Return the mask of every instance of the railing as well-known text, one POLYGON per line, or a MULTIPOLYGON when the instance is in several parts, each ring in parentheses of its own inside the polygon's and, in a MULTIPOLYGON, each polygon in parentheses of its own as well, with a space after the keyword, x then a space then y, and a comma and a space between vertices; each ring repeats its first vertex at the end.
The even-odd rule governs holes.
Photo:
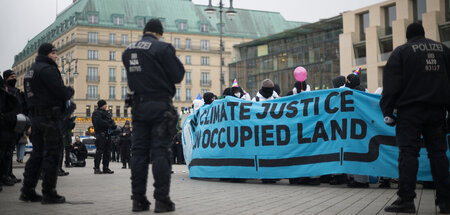
POLYGON ((360 58, 356 58, 355 57, 354 62, 356 66, 361 65, 362 65, 366 64, 367 60, 367 59, 366 57, 362 57, 360 58))
POLYGON ((100 76, 91 76, 87 75, 86 77, 86 81, 89 82, 100 82, 100 76))
POLYGON ((98 100, 100 97, 100 95, 98 94, 86 94, 86 99, 89 100, 98 100))
POLYGON ((385 52, 387 53, 382 53, 378 55, 378 60, 379 62, 386 61, 388 60, 392 52, 385 52))
POLYGON ((200 80, 200 85, 203 86, 211 86, 211 80, 200 80))

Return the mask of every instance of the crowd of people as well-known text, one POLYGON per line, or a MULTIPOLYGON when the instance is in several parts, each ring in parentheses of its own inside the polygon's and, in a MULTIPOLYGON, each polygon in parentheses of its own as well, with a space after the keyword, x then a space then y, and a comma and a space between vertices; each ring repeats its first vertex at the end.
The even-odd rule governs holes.
MULTIPOLYGON (((131 168, 132 211, 149 211, 150 203, 146 196, 149 166, 151 162, 154 181, 155 212, 168 212, 176 209, 169 195, 172 164, 184 164, 181 129, 177 130, 178 116, 172 105, 172 99, 175 93, 175 85, 183 79, 185 71, 172 46, 159 40, 165 31, 159 19, 151 19, 144 27, 142 40, 132 44, 124 51, 122 59, 127 72, 129 88, 134 93, 130 105, 133 109, 133 128, 128 120, 122 128, 116 125, 107 109, 107 103, 104 99, 97 102, 98 108, 93 112, 92 121, 95 131, 96 152, 94 158, 94 174, 114 174, 109 167, 110 160, 123 163, 122 169, 131 168)), ((73 112, 71 100, 75 90, 64 85, 58 68, 56 49, 51 43, 44 43, 39 47, 36 61, 25 75, 23 92, 16 88, 16 74, 10 70, 4 71, 0 81, 0 192, 3 185, 10 186, 23 181, 12 173, 13 149, 17 146, 17 162, 23 162, 23 150, 28 134, 33 145, 33 151, 25 166, 23 185, 19 199, 26 202, 40 202, 44 204, 65 203, 65 198, 56 192, 57 176, 69 175, 61 168, 65 156, 65 167, 86 167, 87 148, 78 135, 72 142, 73 112), (42 179, 42 195, 35 192, 38 179, 42 179)), ((384 209, 388 212, 415 212, 414 203, 419 143, 422 137, 429 153, 431 169, 436 189, 436 203, 442 212, 450 213, 450 186, 448 182, 449 163, 446 155, 447 147, 445 143, 445 116, 450 105, 450 50, 441 44, 427 39, 421 24, 411 24, 407 30, 408 43, 394 50, 385 68, 383 77, 384 87, 375 92, 382 94, 380 104, 385 123, 391 126, 397 125, 397 144, 400 148, 399 163, 399 198, 391 205, 384 209), (426 85, 429 89, 425 90, 420 87, 426 85)), ((369 176, 337 174, 333 175, 288 179, 291 184, 318 185, 325 182, 333 185, 346 184, 350 187, 369 188, 369 176)), ((282 94, 278 85, 269 79, 264 79, 260 89, 253 98, 236 83, 225 89, 220 97, 231 96, 248 101, 261 102, 280 98, 282 94)), ((332 81, 334 88, 347 87, 354 90, 367 91, 361 84, 359 73, 335 77, 332 81)), ((296 82, 286 96, 311 91, 311 86, 305 80, 296 82)), ((210 91, 203 95, 202 104, 209 105, 219 98, 210 91)), ((379 187, 388 188, 392 179, 381 178, 379 187)), ((244 179, 221 179, 244 183, 244 179)), ((277 183, 272 179, 264 179, 262 183, 277 183)), ((194 105, 195 110, 201 105, 194 105)))

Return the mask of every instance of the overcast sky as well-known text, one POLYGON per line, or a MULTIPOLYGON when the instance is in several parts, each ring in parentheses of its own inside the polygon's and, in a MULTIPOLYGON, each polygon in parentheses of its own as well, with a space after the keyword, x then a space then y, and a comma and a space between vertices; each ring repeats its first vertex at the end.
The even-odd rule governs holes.
MULTIPOLYGON (((20 52, 25 46, 28 40, 31 39, 52 23, 55 19, 56 15, 56 11, 61 11, 72 3, 72 0, 13 0, 15 1, 0 0, 0 20, 1 24, 0 45, 0 72, 1 72, 11 67, 14 61, 14 56, 20 52)), ((332 17, 342 12, 356 9, 374 4, 384 0, 286 0, 234 0, 234 8, 240 8, 280 12, 287 20, 296 21, 314 22, 320 19, 332 17)), ((208 4, 208 0, 192 0, 197 4, 208 4)), ((225 6, 229 7, 229 0, 223 0, 225 6)), ((213 4, 217 5, 220 0, 213 0, 213 4)))

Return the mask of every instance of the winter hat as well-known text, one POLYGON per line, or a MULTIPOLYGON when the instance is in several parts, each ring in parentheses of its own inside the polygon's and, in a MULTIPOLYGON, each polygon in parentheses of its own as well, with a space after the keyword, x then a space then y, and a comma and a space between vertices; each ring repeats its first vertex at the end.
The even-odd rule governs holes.
POLYGON ((347 76, 348 83, 347 81, 346 87, 348 87, 352 89, 354 89, 358 86, 360 85, 360 80, 359 76, 354 74, 351 74, 347 76))
POLYGON ((346 82, 346 80, 345 76, 337 76, 339 77, 334 77, 336 78, 332 79, 333 88, 338 88, 344 86, 346 82))
POLYGON ((266 79, 262 81, 262 87, 269 88, 274 88, 274 84, 270 79, 266 79))
POLYGON ((409 40, 413 38, 413 37, 420 36, 425 36, 425 32, 423 26, 421 24, 417 23, 412 23, 407 27, 406 36, 407 40, 409 40))
POLYGON ((127 119, 125 122, 125 125, 130 125, 130 123, 127 119))
POLYGON ((153 32, 157 33, 161 35, 163 35, 164 31, 163 32, 163 27, 159 19, 157 19, 153 18, 155 19, 150 19, 147 23, 144 29, 144 33, 147 32, 153 32))
POLYGON ((224 96, 231 96, 232 94, 232 88, 228 88, 224 89, 224 90, 222 94, 224 96))
POLYGON ((9 79, 7 78, 9 77, 14 74, 15 74, 14 71, 10 70, 7 70, 3 72, 3 79, 5 80, 9 79))
POLYGON ((41 45, 38 50, 38 55, 45 56, 46 56, 52 52, 58 50, 51 44, 49 43, 45 43, 41 45))
POLYGON ((98 108, 99 108, 107 104, 108 103, 104 100, 100 100, 97 102, 98 108))
POLYGON ((210 92, 206 92, 205 94, 204 92, 203 99, 206 105, 207 104, 211 104, 214 100, 215 96, 214 94, 210 92))

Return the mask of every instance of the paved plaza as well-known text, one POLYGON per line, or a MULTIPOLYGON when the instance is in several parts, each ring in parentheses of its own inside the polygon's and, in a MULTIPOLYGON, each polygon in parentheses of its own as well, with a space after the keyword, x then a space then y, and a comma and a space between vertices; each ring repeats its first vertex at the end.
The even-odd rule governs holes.
MULTIPOLYGON (((383 208, 395 200, 396 185, 390 189, 379 189, 377 185, 372 183, 370 189, 356 189, 348 188, 344 185, 332 186, 325 184, 318 186, 289 185, 288 180, 282 180, 275 184, 263 184, 257 180, 250 180, 245 183, 237 183, 221 182, 217 180, 197 180, 189 179, 187 166, 183 165, 173 165, 171 196, 176 205, 176 212, 166 214, 194 214, 198 215, 209 214, 328 214, 394 214, 384 212, 383 208)), ((58 178, 58 192, 66 197, 67 203, 59 205, 42 205, 38 203, 25 203, 18 200, 20 185, 5 188, 0 194, 0 215, 7 215, 30 214, 34 215, 43 214, 131 214, 130 169, 121 169, 121 163, 111 162, 111 169, 116 173, 112 175, 93 175, 93 159, 89 158, 87 168, 67 168, 71 175, 58 178)), ((418 214, 437 214, 437 209, 434 204, 434 190, 427 190, 418 185, 416 204, 418 208, 418 214)), ((153 213, 154 205, 152 181, 150 176, 148 187, 150 192, 149 199, 152 203, 150 212, 136 213, 134 214, 144 214, 153 213)), ((22 178, 23 168, 16 165, 14 171, 15 175, 22 178)), ((40 182, 38 186, 40 194, 40 182)))

